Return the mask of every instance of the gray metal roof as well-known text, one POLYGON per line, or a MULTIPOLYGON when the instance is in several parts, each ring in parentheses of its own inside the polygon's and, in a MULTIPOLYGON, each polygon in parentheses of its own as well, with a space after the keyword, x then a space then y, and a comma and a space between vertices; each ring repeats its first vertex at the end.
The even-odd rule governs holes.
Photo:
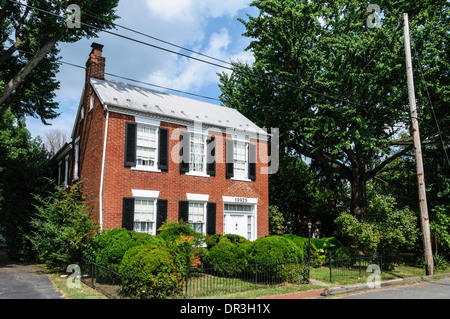
POLYGON ((103 104, 131 110, 146 113, 192 122, 196 121, 200 121, 204 124, 224 128, 230 128, 266 135, 266 132, 260 128, 235 109, 230 108, 170 94, 153 90, 148 88, 141 87, 111 80, 103 80, 91 78, 91 83, 97 95, 103 104))

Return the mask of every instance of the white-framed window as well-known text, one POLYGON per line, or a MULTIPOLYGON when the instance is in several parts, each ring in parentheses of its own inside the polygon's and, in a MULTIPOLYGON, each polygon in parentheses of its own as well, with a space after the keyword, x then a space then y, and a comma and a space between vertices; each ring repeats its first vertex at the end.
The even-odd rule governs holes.
POLYGON ((248 143, 249 142, 235 139, 233 141, 233 151, 234 173, 234 177, 239 178, 248 179, 248 143))
POLYGON ((66 187, 68 186, 69 174, 69 156, 68 154, 65 158, 64 169, 64 186, 66 187))
POLYGON ((195 231, 201 233, 206 234, 206 202, 193 201, 189 201, 189 210, 188 223, 192 225, 195 231))
POLYGON ((156 127, 142 124, 138 124, 137 127, 136 155, 136 164, 137 168, 150 168, 157 169, 157 146, 158 128, 156 127))
POLYGON ((154 235, 156 234, 156 199, 144 198, 135 198, 134 225, 134 231, 154 235))
POLYGON ((59 161, 58 164, 58 177, 57 182, 59 186, 62 182, 62 161, 59 161))
POLYGON ((90 97, 89 106, 89 111, 93 110, 94 104, 94 93, 92 93, 90 97))
POLYGON ((206 136, 202 134, 194 133, 190 133, 190 155, 189 168, 189 172, 195 172, 199 173, 206 174, 206 136))
POLYGON ((74 180, 78 180, 79 178, 79 161, 80 153, 79 155, 80 149, 80 143, 79 138, 78 138, 75 143, 74 156, 74 160, 73 158, 74 164, 74 171, 73 178, 74 180))

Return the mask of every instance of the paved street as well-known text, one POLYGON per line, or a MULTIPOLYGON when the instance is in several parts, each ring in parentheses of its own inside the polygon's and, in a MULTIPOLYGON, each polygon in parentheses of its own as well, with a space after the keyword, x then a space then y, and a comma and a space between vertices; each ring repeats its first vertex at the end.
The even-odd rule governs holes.
POLYGON ((344 297, 341 299, 450 299, 450 278, 446 278, 441 280, 428 282, 424 281, 415 284, 404 286, 399 286, 391 288, 382 288, 344 297))
POLYGON ((43 269, 34 265, 21 265, 13 263, 5 259, 4 253, 0 250, 0 299, 61 299, 63 298, 62 294, 55 290, 52 283, 43 269))

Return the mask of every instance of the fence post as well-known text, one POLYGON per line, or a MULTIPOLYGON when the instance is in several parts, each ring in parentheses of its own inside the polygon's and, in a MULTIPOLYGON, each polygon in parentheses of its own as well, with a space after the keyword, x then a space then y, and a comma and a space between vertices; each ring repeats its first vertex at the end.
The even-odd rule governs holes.
POLYGON ((189 266, 187 266, 186 269, 186 273, 185 288, 185 296, 187 299, 188 286, 188 282, 189 270, 189 266))
POLYGON ((93 289, 94 287, 94 263, 91 261, 90 260, 91 266, 91 285, 93 289))
POLYGON ((255 290, 257 290, 257 286, 258 274, 258 265, 259 264, 255 263, 255 290))
POLYGON ((330 250, 329 255, 329 262, 330 278, 330 284, 332 281, 332 255, 330 250))
POLYGON ((362 256, 358 255, 358 259, 359 273, 359 277, 361 277, 361 257, 362 256))

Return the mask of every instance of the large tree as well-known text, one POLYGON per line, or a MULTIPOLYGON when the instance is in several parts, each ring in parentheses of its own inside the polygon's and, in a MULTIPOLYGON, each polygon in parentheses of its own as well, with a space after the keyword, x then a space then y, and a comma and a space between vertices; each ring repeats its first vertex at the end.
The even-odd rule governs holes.
POLYGON ((74 2, 70 0, 30 0, 24 1, 0 0, 0 114, 10 108, 16 117, 28 115, 38 117, 43 121, 54 118, 58 115, 56 111, 58 107, 54 100, 54 91, 60 86, 54 75, 58 72, 58 51, 57 44, 61 42, 71 43, 79 40, 84 37, 95 37, 99 30, 112 27, 112 21, 117 18, 114 12, 119 0, 81 0, 76 2, 80 9, 81 25, 67 23, 67 8, 74 2))
POLYGON ((243 34, 252 39, 248 49, 253 53, 255 60, 253 64, 234 63, 234 73, 220 75, 223 104, 238 109, 262 126, 280 128, 280 143, 288 153, 307 156, 325 169, 330 169, 349 182, 351 190, 351 213, 362 219, 367 205, 366 183, 380 172, 385 166, 413 149, 411 139, 403 134, 409 132, 409 113, 403 35, 403 12, 409 13, 412 40, 414 44, 414 62, 417 94, 420 106, 419 116, 423 141, 434 142, 439 137, 428 99, 429 95, 442 131, 448 132, 448 115, 450 111, 449 56, 449 6, 446 0, 431 1, 395 0, 377 2, 381 10, 379 27, 372 24, 375 13, 368 9, 369 1, 351 0, 326 1, 322 0, 256 0, 251 5, 259 9, 258 17, 248 16, 248 21, 241 20, 247 31, 243 34), (422 68, 424 81, 418 75, 419 63, 422 68))

